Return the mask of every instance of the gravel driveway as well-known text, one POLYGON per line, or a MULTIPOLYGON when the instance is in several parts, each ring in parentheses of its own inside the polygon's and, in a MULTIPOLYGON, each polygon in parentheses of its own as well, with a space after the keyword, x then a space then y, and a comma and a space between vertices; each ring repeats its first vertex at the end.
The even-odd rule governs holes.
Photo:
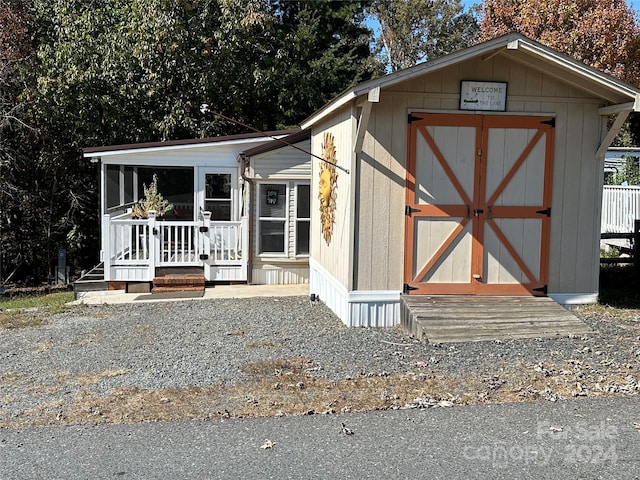
MULTIPOLYGON (((595 332, 587 337, 432 345, 420 343, 409 337, 399 328, 377 329, 347 328, 322 304, 311 304, 305 296, 275 298, 229 299, 115 305, 83 306, 52 316, 40 327, 0 330, 0 426, 50 423, 51 412, 76 402, 79 395, 108 396, 120 388, 162 392, 253 383, 278 376, 278 361, 296 359, 302 376, 339 388, 340 383, 369 378, 395 378, 399 385, 408 374, 432 381, 453 378, 459 379, 458 389, 468 388, 470 392, 446 392, 453 401, 499 401, 498 390, 526 398, 528 392, 554 401, 572 389, 574 395, 637 394, 640 359, 640 322, 637 315, 624 319, 608 318, 588 312, 578 313, 595 332)), ((390 408, 406 400, 396 393, 387 398, 390 408)))

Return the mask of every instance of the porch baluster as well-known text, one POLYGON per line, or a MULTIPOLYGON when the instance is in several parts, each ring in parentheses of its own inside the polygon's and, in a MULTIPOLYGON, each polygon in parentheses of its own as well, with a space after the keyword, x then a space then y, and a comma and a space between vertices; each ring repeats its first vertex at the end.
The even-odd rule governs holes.
POLYGON ((148 212, 148 220, 149 242, 149 267, 151 274, 152 279, 155 275, 155 271, 157 259, 157 254, 160 250, 160 239, 157 233, 156 228, 156 211, 152 210, 148 212))

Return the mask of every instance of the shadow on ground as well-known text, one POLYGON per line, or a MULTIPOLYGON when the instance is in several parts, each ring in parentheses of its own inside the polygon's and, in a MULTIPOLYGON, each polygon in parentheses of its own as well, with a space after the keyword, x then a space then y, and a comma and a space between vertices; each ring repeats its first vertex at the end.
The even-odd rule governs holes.
POLYGON ((599 303, 613 307, 635 309, 640 308, 640 282, 634 266, 602 266, 600 273, 600 282, 599 303))

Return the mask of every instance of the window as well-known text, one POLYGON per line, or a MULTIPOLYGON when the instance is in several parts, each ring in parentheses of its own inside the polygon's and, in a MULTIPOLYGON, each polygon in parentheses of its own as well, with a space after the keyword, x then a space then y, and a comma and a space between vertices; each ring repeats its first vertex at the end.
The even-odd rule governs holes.
POLYGON ((209 173, 205 175, 205 210, 212 213, 211 219, 221 221, 230 221, 232 216, 231 209, 231 198, 232 194, 231 183, 231 174, 225 173, 209 173))
POLYGON ((120 167, 117 165, 107 165, 105 178, 106 182, 106 209, 115 207, 121 204, 120 199, 120 167))
POLYGON ((310 185, 306 184, 298 184, 296 187, 296 216, 295 220, 296 224, 296 252, 295 250, 296 255, 309 255, 310 223, 310 185))
POLYGON ((258 184, 257 196, 258 202, 257 208, 258 218, 257 241, 258 254, 292 257, 309 254, 310 206, 310 184, 296 184, 292 183, 264 183, 258 184))
POLYGON ((124 204, 129 205, 136 200, 134 190, 136 167, 113 165, 106 165, 106 200, 105 204, 107 209, 120 206, 124 204))
MULTIPOLYGON (((149 167, 137 167, 138 197, 144 197, 144 185, 149 186, 153 181, 154 174, 158 179, 158 191, 167 201, 173 205, 173 211, 165 214, 165 220, 193 220, 194 198, 194 168, 170 167, 153 168, 149 167)), ((127 173, 125 169, 125 184, 126 182, 127 173)))
POLYGON ((258 210, 259 220, 258 251, 261 255, 268 253, 285 255, 287 253, 285 249, 285 235, 287 223, 287 184, 260 184, 258 192, 258 210))

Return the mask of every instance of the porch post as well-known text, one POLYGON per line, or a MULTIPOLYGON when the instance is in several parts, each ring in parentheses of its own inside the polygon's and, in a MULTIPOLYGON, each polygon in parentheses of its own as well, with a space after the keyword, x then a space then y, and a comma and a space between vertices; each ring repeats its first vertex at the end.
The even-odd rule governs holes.
POLYGON ((149 272, 152 281, 155 276, 155 271, 158 253, 160 249, 160 244, 159 246, 160 238, 156 225, 156 211, 151 209, 148 213, 148 226, 149 248, 149 272))
MULTIPOLYGON (((210 232, 211 224, 211 215, 212 215, 210 211, 202 211, 202 226, 206 228, 207 230, 201 233, 202 243, 202 251, 198 253, 209 256, 211 251, 211 244, 210 246, 211 238, 210 232)), ((202 260, 203 262, 202 257, 198 257, 202 260)))
POLYGON ((106 214, 102 216, 101 239, 101 253, 104 269, 104 281, 111 281, 111 273, 110 269, 111 265, 111 248, 112 236, 110 215, 106 214))
POLYGON ((249 221, 246 216, 241 218, 241 253, 242 267, 247 279, 249 274, 248 270, 249 266, 248 260, 250 256, 251 252, 249 252, 249 221))

